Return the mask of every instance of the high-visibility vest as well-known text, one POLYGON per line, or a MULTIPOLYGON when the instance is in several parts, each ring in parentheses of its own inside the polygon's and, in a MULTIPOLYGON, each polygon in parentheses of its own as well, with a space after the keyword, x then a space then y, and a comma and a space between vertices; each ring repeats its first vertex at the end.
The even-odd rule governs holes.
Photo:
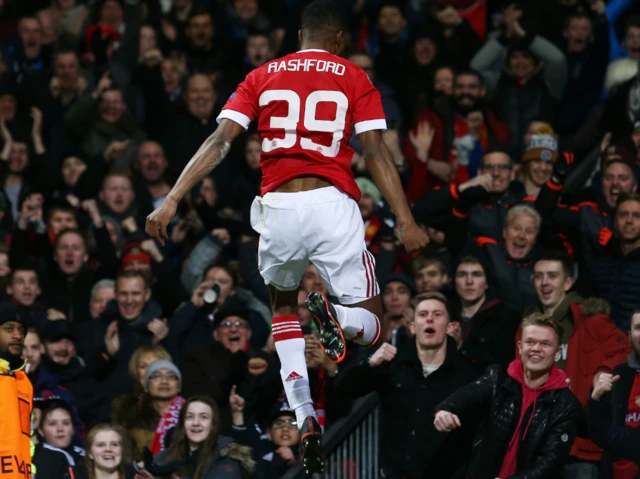
POLYGON ((31 453, 31 414, 33 398, 33 387, 26 374, 22 371, 16 371, 9 374, 0 374, 0 479, 32 479, 31 453))

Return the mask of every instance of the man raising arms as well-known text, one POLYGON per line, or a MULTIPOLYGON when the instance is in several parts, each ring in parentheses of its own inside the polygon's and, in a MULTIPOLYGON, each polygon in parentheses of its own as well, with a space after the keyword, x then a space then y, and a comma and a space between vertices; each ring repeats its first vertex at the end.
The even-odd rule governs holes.
POLYGON ((373 179, 395 213, 401 239, 408 251, 424 247, 428 240, 411 215, 394 165, 380 135, 386 124, 379 93, 361 68, 339 56, 347 26, 342 7, 330 0, 314 0, 302 13, 301 50, 270 62, 251 72, 230 97, 218 118, 219 126, 195 154, 162 205, 147 218, 146 232, 160 241, 167 237, 166 229, 184 195, 215 168, 225 157, 234 138, 256 118, 262 143, 261 166, 263 174, 261 196, 256 198, 251 209, 251 226, 260 234, 259 255, 260 272, 269 288, 274 316, 272 323, 273 337, 282 366, 281 375, 289 404, 295 411, 301 434, 302 463, 307 474, 322 472, 324 466, 321 433, 312 404, 304 352, 305 344, 297 317, 297 289, 304 271, 310 262, 314 264, 329 290, 344 306, 330 304, 322 293, 310 293, 307 304, 320 332, 322 347, 331 361, 340 362, 345 356, 345 338, 365 347, 373 346, 379 340, 382 309, 373 256, 366 249, 363 224, 358 207, 360 193, 351 172, 352 149, 347 145, 353 130, 363 146, 363 156, 373 179))

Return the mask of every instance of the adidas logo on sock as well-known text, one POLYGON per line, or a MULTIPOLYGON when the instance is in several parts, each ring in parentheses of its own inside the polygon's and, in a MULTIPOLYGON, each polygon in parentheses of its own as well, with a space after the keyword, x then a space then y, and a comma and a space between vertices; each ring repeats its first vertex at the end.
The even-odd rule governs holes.
POLYGON ((285 381, 288 382, 297 380, 302 379, 302 378, 303 377, 296 372, 294 371, 290 373, 290 374, 286 379, 285 381))

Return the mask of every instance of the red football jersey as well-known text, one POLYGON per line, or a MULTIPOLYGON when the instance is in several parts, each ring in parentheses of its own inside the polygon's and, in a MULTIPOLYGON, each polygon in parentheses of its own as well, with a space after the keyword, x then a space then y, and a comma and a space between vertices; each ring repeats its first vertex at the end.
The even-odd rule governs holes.
POLYGON ((262 195, 299 176, 310 175, 322 177, 358 201, 361 195, 351 172, 351 162, 354 152, 347 144, 353 131, 357 134, 371 130, 385 130, 386 124, 380 94, 360 67, 342 58, 322 50, 303 50, 269 62, 251 72, 230 97, 218 118, 218 122, 225 118, 237 122, 246 129, 254 119, 258 118, 258 132, 262 142, 261 165, 263 176, 261 190, 262 195))

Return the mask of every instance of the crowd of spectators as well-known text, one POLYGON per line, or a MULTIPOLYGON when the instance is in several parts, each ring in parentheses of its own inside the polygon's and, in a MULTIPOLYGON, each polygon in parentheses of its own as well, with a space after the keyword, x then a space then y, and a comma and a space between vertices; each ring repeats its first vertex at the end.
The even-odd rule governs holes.
MULTIPOLYGON (((309 264, 299 288, 298 313, 304 332, 314 406, 324 430, 349 413, 355 399, 376 390, 381 400, 380 463, 384 477, 399 478, 509 477, 634 479, 640 474, 640 313, 640 75, 640 4, 634 0, 338 0, 350 15, 344 57, 365 70, 382 97, 388 128, 383 134, 417 220, 429 235, 430 245, 412 256, 398 242, 393 214, 366 172, 357 137, 350 138, 368 249, 374 254, 384 307, 382 346, 374 352, 351 347, 345 363, 336 366, 324 356, 304 300, 309 292, 327 290, 314 266, 309 264), (528 377, 539 357, 551 358, 543 384, 528 377)), ((298 459, 298 429, 283 392, 271 331, 269 296, 256 263, 258 237, 249 225, 249 208, 260 187, 260 141, 254 126, 234 143, 228 158, 181 202, 164 247, 144 235, 144 220, 164 199, 183 167, 215 128, 218 111, 248 72, 297 49, 300 13, 309 0, 0 0, 0 307, 15 309, 28 326, 23 353, 36 396, 33 433, 37 479, 136 477, 223 478, 280 478, 298 459)), ((355 475, 349 462, 343 477, 355 475)))

